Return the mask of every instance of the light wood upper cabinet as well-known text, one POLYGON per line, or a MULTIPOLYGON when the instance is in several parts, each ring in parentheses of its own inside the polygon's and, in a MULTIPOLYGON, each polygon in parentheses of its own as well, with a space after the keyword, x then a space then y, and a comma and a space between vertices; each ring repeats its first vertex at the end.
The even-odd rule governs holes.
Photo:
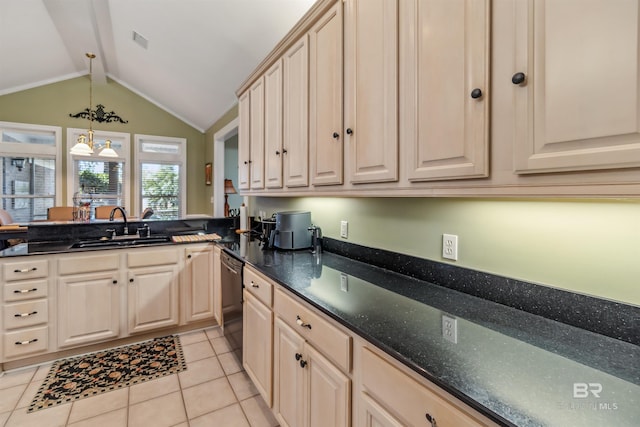
POLYGON ((283 168, 282 161, 282 144, 283 138, 282 134, 283 116, 283 73, 282 60, 278 60, 265 74, 265 154, 265 184, 266 188, 281 188, 283 168))
POLYGON ((364 183, 394 181, 398 181, 398 0, 346 0, 345 5, 345 47, 344 65, 345 85, 345 142, 348 151, 349 179, 351 183, 364 183))
POLYGON ((249 177, 251 189, 260 189, 264 188, 264 141, 265 123, 264 106, 265 90, 264 77, 254 83, 250 89, 250 144, 249 177))
POLYGON ((488 175, 489 131, 489 67, 490 19, 489 0, 401 0, 400 5, 400 122, 400 135, 404 166, 409 181, 418 181, 484 177, 488 175))
POLYGON ((513 85, 513 106, 516 116, 514 132, 515 170, 519 173, 547 172, 636 167, 640 166, 640 45, 639 6, 637 1, 594 0, 587 2, 577 0, 529 1, 515 2, 514 11, 515 63, 512 73, 524 73, 525 79, 522 83, 513 85))
POLYGON ((238 108, 239 112, 238 143, 238 189, 243 190, 248 190, 250 186, 249 176, 250 172, 250 116, 251 112, 250 107, 250 91, 248 90, 239 97, 239 104, 238 108))
POLYGON ((342 127, 343 97, 342 61, 343 55, 343 28, 342 3, 336 3, 313 27, 309 32, 310 40, 310 81, 309 134, 311 181, 313 185, 320 185, 343 184, 343 147, 344 136, 342 127))
POLYGON ((284 132, 283 152, 284 172, 284 179, 286 187, 299 187, 308 186, 309 179, 308 166, 309 161, 308 157, 309 143, 308 137, 309 109, 309 67, 308 36, 304 35, 286 52, 283 59, 284 63, 284 116, 283 120, 284 132))

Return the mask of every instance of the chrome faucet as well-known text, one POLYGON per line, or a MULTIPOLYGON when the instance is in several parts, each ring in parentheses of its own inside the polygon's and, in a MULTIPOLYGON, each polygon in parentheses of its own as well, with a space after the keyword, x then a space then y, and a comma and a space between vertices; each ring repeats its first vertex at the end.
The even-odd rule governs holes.
POLYGON ((109 221, 114 221, 114 216, 116 211, 120 211, 122 215, 124 223, 124 230, 123 235, 128 235, 128 228, 126 214, 123 208, 119 206, 112 208, 109 218, 109 221))

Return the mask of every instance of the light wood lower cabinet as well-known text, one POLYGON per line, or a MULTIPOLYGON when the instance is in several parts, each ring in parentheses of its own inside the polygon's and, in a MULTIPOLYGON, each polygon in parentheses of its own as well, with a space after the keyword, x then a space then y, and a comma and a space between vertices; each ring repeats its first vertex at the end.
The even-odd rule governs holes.
POLYGON ((243 366, 251 379, 269 407, 272 407, 273 359, 273 314, 270 307, 265 305, 249 292, 245 290, 244 295, 243 320, 243 331, 247 331, 243 335, 243 366))
POLYGON ((214 288, 213 284, 214 278, 214 253, 212 245, 199 246, 189 247, 185 249, 185 259, 182 294, 183 299, 184 321, 187 323, 200 320, 209 319, 214 317, 214 288))
POLYGON ((337 427, 350 426, 351 414, 351 379, 341 371, 281 319, 277 318, 275 326, 275 396, 274 413, 282 426, 302 426, 317 427, 329 425, 337 427))
POLYGON ((118 269, 99 273, 72 275, 60 277, 57 282, 58 294, 57 302, 58 336, 58 347, 63 348, 81 345, 118 337, 120 333, 120 311, 121 303, 119 274, 118 269))
POLYGON ((361 390, 358 397, 360 410, 358 426, 393 426, 416 425, 447 427, 469 427, 492 426, 496 425, 471 409, 466 407, 433 385, 428 387, 396 367, 397 362, 392 361, 390 357, 371 349, 366 345, 361 348, 359 360, 355 363, 359 366, 361 390))

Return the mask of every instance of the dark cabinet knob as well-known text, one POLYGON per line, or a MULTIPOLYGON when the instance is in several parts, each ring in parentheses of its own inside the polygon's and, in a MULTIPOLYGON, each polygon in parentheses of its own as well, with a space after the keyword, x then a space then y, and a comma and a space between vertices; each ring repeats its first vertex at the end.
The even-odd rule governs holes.
POLYGON ((295 358, 298 362, 302 357, 302 354, 298 353, 295 354, 295 358))
POLYGON ((520 85, 524 83, 526 79, 526 78, 525 74, 521 72, 516 72, 512 77, 512 83, 516 85, 520 85))
POLYGON ((346 132, 348 135, 352 135, 353 134, 353 130, 351 128, 347 128, 346 132))
POLYGON ((437 427, 436 421, 437 420, 433 417, 428 413, 425 414, 427 420, 431 425, 433 427, 437 427))
POLYGON ((300 360, 299 363, 301 368, 305 368, 306 364, 307 366, 307 361, 303 360, 300 360))
POLYGON ((130 278, 129 281, 131 283, 135 282, 134 281, 134 278, 130 278))
POLYGON ((112 283, 113 285, 114 283, 114 285, 118 283, 118 281, 117 280, 113 280, 112 283))
POLYGON ((247 163, 248 165, 248 161, 244 161, 245 166, 247 163))
POLYGON ((332 135, 334 139, 338 139, 339 138, 339 134, 336 132, 335 131, 332 135))
POLYGON ((282 152, 284 154, 288 153, 287 152, 287 149, 283 149, 282 152))
POLYGON ((280 155, 280 151, 278 150, 276 150, 275 153, 276 155, 280 155))
POLYGON ((192 254, 190 254, 186 256, 188 257, 186 258, 191 259, 192 258, 192 254))
POLYGON ((481 89, 477 88, 476 88, 472 90, 471 94, 471 98, 476 99, 477 99, 481 98, 483 94, 481 89))

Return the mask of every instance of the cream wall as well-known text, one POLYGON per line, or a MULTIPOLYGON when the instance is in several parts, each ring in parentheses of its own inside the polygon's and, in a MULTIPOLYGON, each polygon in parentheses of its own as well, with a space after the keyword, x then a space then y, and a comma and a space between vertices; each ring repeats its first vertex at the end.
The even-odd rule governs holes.
MULTIPOLYGON (((94 106, 99 103, 105 105, 107 111, 114 111, 128 122, 127 124, 111 123, 94 123, 93 129, 131 133, 132 153, 134 148, 133 134, 143 134, 187 138, 187 213, 211 213, 210 197, 201 197, 205 191, 204 176, 205 150, 203 133, 163 110, 114 81, 109 80, 106 84, 94 84, 94 106)), ((63 149, 66 153, 66 128, 84 128, 88 126, 88 121, 69 117, 69 113, 78 113, 88 106, 89 77, 85 76, 14 93, 0 96, 0 121, 27 123, 59 126, 63 128, 63 149)), ((66 156, 63 156, 63 176, 66 176, 66 156)), ((63 200, 66 200, 66 181, 63 181, 63 200)))
POLYGON ((584 200, 397 198, 271 198, 261 197, 251 199, 251 215, 258 210, 264 210, 269 214, 282 210, 309 210, 312 214, 312 221, 321 227, 324 235, 338 240, 340 220, 349 220, 349 242, 393 251, 442 262, 449 262, 441 257, 442 233, 459 235, 459 258, 455 265, 614 300, 640 305, 640 200, 584 200))

